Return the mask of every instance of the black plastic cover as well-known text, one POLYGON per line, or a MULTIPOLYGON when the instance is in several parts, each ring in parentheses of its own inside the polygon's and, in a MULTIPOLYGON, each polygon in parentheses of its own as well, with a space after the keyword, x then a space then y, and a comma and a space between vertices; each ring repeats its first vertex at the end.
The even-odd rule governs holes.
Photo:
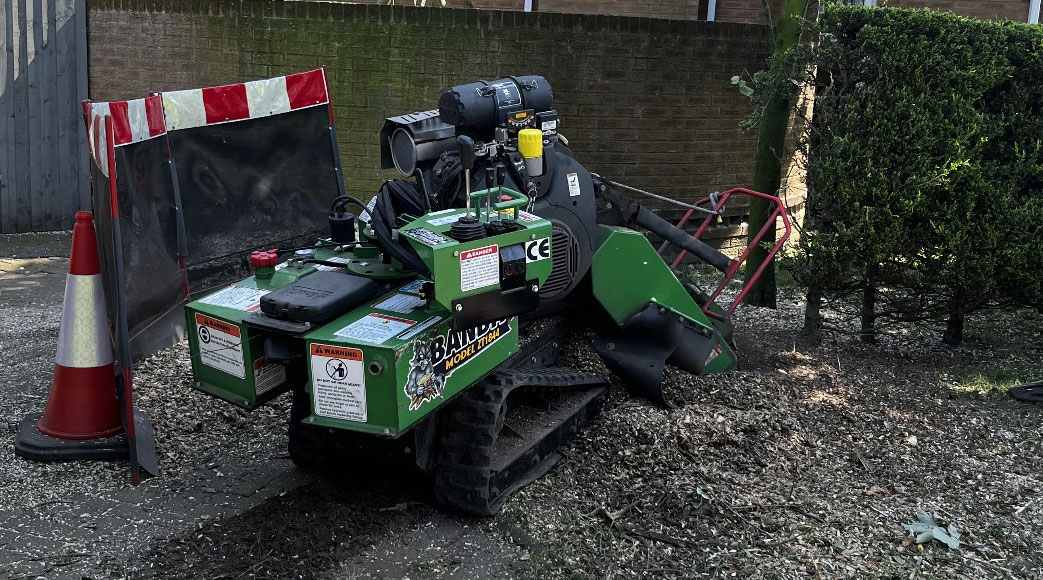
POLYGON ((552 109, 553 97, 549 82, 542 76, 531 75, 505 78, 494 81, 482 81, 453 87, 445 91, 439 98, 439 113, 442 121, 470 133, 472 132, 479 136, 486 132, 491 133, 494 128, 504 122, 508 114, 528 109, 537 114, 552 109))
POLYGON ((379 290, 378 284, 370 279, 339 272, 317 272, 264 295, 259 302, 261 311, 274 318, 314 324, 323 324, 375 297, 379 290))

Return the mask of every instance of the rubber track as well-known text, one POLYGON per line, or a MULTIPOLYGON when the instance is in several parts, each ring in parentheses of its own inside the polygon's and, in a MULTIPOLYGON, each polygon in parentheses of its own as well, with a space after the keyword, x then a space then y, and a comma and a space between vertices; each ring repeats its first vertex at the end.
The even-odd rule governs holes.
POLYGON ((332 450, 329 444, 329 435, 326 429, 319 429, 304 425, 301 421, 310 415, 310 397, 304 390, 293 390, 292 395, 292 400, 289 423, 287 431, 288 439, 288 450, 291 460, 299 467, 306 470, 317 471, 324 466, 333 464, 332 450))
MULTIPOLYGON (((497 437, 497 415, 512 391, 521 387, 591 388, 599 386, 607 390, 608 382, 599 375, 562 368, 551 369, 507 370, 498 371, 468 389, 453 401, 442 424, 443 431, 435 475, 435 490, 438 501, 476 515, 487 516, 496 515, 513 492, 547 472, 557 462, 558 456, 552 453, 538 461, 531 470, 502 489, 491 489, 493 477, 492 464, 497 437)), ((562 443, 576 433, 582 425, 576 424, 562 436, 562 443)), ((540 441, 530 443, 527 459, 531 459, 532 450, 540 441)), ((598 408, 603 400, 603 394, 595 401, 598 408)))

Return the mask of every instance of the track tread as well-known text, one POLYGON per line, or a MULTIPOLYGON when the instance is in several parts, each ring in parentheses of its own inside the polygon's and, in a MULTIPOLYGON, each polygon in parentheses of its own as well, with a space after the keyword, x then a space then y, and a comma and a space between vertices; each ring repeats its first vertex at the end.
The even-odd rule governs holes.
MULTIPOLYGON (((495 515, 518 485, 514 485, 502 491, 491 489, 493 455, 497 438, 497 417, 511 392, 520 387, 591 387, 608 384, 600 375, 562 368, 547 369, 503 370, 496 372, 458 396, 449 408, 444 422, 438 461, 435 471, 435 493, 438 501, 476 515, 486 516, 495 515)), ((533 469, 538 472, 533 479, 546 472, 557 460, 545 460, 533 469)))

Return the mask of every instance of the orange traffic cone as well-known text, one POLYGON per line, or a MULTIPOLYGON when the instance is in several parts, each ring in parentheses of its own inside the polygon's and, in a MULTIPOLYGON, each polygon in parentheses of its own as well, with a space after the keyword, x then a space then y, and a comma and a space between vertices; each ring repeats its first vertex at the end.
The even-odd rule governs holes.
POLYGON ((124 457, 128 454, 116 394, 112 348, 109 335, 96 238, 90 212, 77 212, 76 217, 60 327, 53 384, 45 411, 27 416, 20 425, 15 440, 15 454, 31 459, 50 460, 124 457))

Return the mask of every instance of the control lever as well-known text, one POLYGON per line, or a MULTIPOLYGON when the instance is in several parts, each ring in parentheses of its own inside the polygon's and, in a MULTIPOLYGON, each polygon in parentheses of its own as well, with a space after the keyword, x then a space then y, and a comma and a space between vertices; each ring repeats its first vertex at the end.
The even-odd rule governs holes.
POLYGON ((463 243, 485 237, 485 230, 477 216, 480 211, 480 204, 475 216, 471 215, 471 172, 473 168, 475 159, 475 144, 472 138, 462 135, 457 137, 457 145, 461 163, 464 170, 465 196, 466 213, 451 226, 449 236, 463 243))
POLYGON ((461 164, 464 170, 465 198, 466 217, 471 218, 471 202, 470 198, 471 188, 471 171, 473 167, 475 159, 475 144, 471 137, 464 135, 457 136, 457 147, 461 164))
POLYGON ((487 192, 486 198, 487 206, 487 222, 492 222, 492 196, 493 189, 496 185, 495 181, 496 177, 496 169, 491 166, 486 168, 485 173, 486 188, 487 192))
MULTIPOLYGON (((506 166, 502 163, 497 163, 496 168, 497 203, 502 200, 500 199, 503 185, 506 181, 506 166)), ((502 221, 502 217, 498 211, 497 216, 498 221, 502 221)))

